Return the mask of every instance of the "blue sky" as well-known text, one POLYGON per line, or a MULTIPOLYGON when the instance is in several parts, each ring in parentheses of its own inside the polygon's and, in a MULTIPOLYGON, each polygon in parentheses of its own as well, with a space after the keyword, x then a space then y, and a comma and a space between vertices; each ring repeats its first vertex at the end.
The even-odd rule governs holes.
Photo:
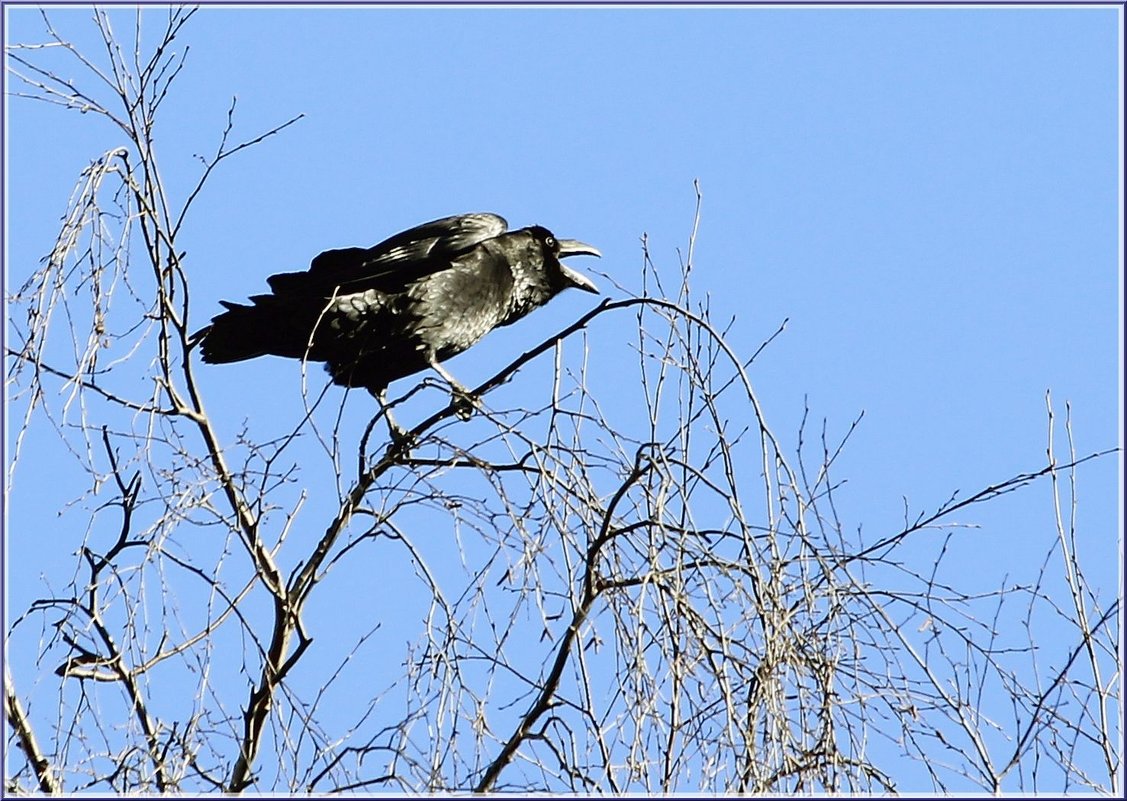
MULTIPOLYGON (((637 289, 643 234, 656 263, 672 277, 692 227, 696 180, 704 196, 692 278, 695 291, 709 294, 717 319, 736 318, 729 341, 748 355, 787 318, 787 329, 755 362, 750 375, 776 433, 793 447, 805 397, 815 418, 840 437, 862 410, 865 417, 836 468, 849 484, 838 500, 844 517, 877 536, 919 510, 1044 464, 1046 390, 1070 405, 1080 455, 1120 444, 1121 270, 1120 9, 1088 8, 340 9, 205 9, 185 29, 189 61, 155 134, 171 191, 183 192, 199 174, 194 154, 214 151, 232 97, 238 97, 233 138, 246 139, 302 113, 299 123, 223 164, 183 233, 201 326, 219 304, 265 290, 267 274, 303 268, 322 249, 374 243, 417 222, 466 211, 496 211, 516 226, 537 223, 599 246, 604 258, 581 265, 637 289)), ((7 102, 7 283, 16 288, 49 250, 77 174, 117 140, 117 132, 86 117, 11 97, 7 102)), ((1040 558, 1052 536, 1049 496, 1037 488, 975 511, 984 528, 954 546, 968 579, 986 586, 1040 558)), ((43 453, 21 465, 8 522, 8 604, 17 609, 44 591, 38 576, 60 568, 43 549, 65 490, 41 483, 59 457, 42 432, 43 453)), ((295 364, 272 360, 199 370, 223 431, 231 437, 245 419, 265 437, 300 417, 295 364)), ((1118 462, 1111 456, 1080 473, 1081 542, 1103 598, 1118 592, 1118 462)), ((468 384, 488 376, 533 337, 545 336, 594 304, 590 296, 571 292, 448 366, 468 384)), ((35 9, 7 8, 7 41, 41 41, 43 28, 35 9)), ((82 47, 94 42, 86 10, 55 11, 51 18, 82 47)), ((614 366, 594 364, 595 375, 614 376, 614 366)))

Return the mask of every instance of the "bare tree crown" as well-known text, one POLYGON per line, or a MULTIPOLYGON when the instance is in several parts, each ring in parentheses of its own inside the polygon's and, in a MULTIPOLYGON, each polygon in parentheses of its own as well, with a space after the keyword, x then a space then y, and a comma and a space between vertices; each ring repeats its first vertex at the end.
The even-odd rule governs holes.
POLYGON ((167 191, 153 143, 153 126, 185 66, 184 29, 194 10, 137 12, 162 30, 151 50, 112 29, 109 12, 93 12, 105 52, 83 53, 44 20, 46 41, 9 48, 15 94, 109 122, 125 143, 93 158, 75 186, 56 241, 39 269, 11 287, 7 374, 11 443, 6 479, 9 500, 19 505, 28 441, 47 435, 70 455, 62 477, 79 476, 61 523, 79 542, 69 574, 46 576, 42 596, 9 612, 5 707, 9 726, 9 792, 473 791, 810 793, 1081 790, 1119 793, 1118 601, 1099 596, 1085 580, 1075 517, 1079 467, 1105 454, 1076 455, 1069 420, 1047 399, 1047 462, 924 511, 906 512, 901 530, 865 534, 838 515, 835 463, 861 418, 837 435, 805 414, 793 447, 774 432, 754 389, 754 355, 738 354, 690 282, 699 205, 687 249, 673 269, 656 266, 643 239, 641 292, 624 290, 531 347, 472 389, 483 405, 468 424, 430 378, 404 392, 415 446, 410 453, 387 446, 368 400, 332 387, 316 370, 302 370, 289 429, 266 431, 241 410, 209 408, 190 335, 205 319, 190 297, 195 265, 181 247, 181 231, 218 167, 297 123, 299 118, 237 142, 234 104, 196 183, 180 196, 167 191), (963 587, 946 551, 968 532, 955 516, 1035 484, 1049 488, 1053 503, 1043 569, 984 592, 963 587), (627 319, 634 339, 591 347, 589 337, 627 319), (1070 637, 1038 641, 1046 617, 1066 620, 1070 637), (635 378, 608 389, 596 378, 629 363, 635 378), (66 66, 44 66, 44 50, 67 55, 66 66))

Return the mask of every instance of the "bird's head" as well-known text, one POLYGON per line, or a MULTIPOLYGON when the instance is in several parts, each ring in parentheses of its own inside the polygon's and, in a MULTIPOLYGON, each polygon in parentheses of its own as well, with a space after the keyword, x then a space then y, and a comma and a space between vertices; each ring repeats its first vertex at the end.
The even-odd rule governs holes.
POLYGON ((597 294, 599 290, 591 280, 564 265, 561 260, 570 256, 583 255, 601 256, 601 252, 593 246, 577 240, 557 238, 552 232, 541 226, 532 226, 529 230, 544 251, 544 266, 554 293, 572 287, 597 294))

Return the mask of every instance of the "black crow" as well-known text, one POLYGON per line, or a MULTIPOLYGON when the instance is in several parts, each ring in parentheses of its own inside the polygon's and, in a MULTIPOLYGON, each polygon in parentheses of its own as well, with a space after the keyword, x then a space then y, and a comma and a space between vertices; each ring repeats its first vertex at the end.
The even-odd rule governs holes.
POLYGON ((276 274, 267 279, 272 294, 251 296, 251 306, 221 301, 225 310, 192 339, 199 342, 204 363, 235 362, 269 354, 324 363, 335 384, 365 388, 379 399, 390 382, 432 367, 450 383, 458 395, 467 392, 439 363, 473 346, 493 328, 513 323, 569 287, 598 292, 592 281, 562 265, 561 259, 578 254, 600 256, 598 249, 576 240, 560 239, 539 225, 508 232, 506 220, 496 214, 482 213, 443 218, 402 232, 370 248, 349 248, 327 251, 315 257, 307 271, 276 274))

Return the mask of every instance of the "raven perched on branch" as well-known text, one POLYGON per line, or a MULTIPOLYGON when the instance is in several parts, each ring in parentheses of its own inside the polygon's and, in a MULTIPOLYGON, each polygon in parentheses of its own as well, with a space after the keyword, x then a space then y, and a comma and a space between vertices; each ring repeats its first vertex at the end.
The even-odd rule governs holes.
POLYGON ((598 292, 592 281, 562 265, 560 259, 577 254, 600 256, 598 249, 576 240, 558 239, 544 227, 533 226, 509 232, 504 218, 488 212, 443 218, 402 232, 370 248, 349 248, 327 251, 314 258, 308 271, 277 274, 267 278, 272 294, 251 296, 252 306, 221 301, 226 310, 192 338, 200 343, 204 363, 235 362, 269 354, 324 363, 335 384, 366 388, 379 399, 390 382, 431 367, 448 380, 458 395, 469 393, 438 363, 470 348, 493 328, 513 323, 569 287, 598 292))

